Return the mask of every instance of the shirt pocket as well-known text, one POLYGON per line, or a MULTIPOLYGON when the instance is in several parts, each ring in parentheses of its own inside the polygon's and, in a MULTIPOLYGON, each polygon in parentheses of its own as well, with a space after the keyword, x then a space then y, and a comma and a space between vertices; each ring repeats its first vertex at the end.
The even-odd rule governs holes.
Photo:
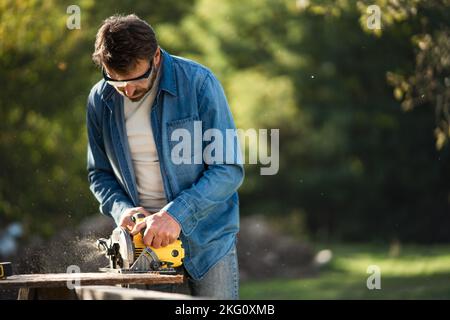
POLYGON ((167 122, 169 147, 170 159, 171 166, 174 168, 178 180, 183 190, 186 187, 190 187, 192 183, 196 182, 201 175, 205 168, 202 155, 203 153, 203 135, 201 123, 198 116, 192 116, 167 122))

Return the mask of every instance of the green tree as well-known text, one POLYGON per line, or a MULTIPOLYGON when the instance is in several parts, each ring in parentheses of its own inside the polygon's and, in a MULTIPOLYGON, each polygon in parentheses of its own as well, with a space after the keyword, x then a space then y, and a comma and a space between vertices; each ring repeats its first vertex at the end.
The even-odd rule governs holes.
POLYGON ((177 36, 167 27, 162 33, 172 34, 172 49, 207 64, 219 75, 224 83, 239 126, 245 128, 281 128, 280 173, 272 177, 261 177, 254 166, 247 166, 247 177, 241 192, 244 213, 264 212, 285 217, 299 212, 306 217, 306 224, 313 237, 322 239, 435 241, 450 240, 447 230, 450 224, 447 196, 450 185, 443 179, 448 173, 448 151, 436 152, 433 139, 434 115, 424 109, 417 109, 405 114, 396 100, 388 81, 394 74, 415 74, 417 68, 414 38, 421 30, 423 20, 429 20, 432 32, 440 33, 448 18, 438 12, 447 5, 424 5, 425 1, 403 2, 398 6, 388 1, 375 2, 390 13, 382 15, 385 28, 380 32, 365 29, 367 2, 333 1, 229 1, 218 3, 199 1, 192 14, 183 19, 177 36), (415 11, 414 18, 409 20, 409 10, 415 11))
POLYGON ((2 175, 0 182, 0 227, 12 221, 23 222, 27 234, 52 235, 58 228, 76 225, 83 217, 98 212, 98 205, 88 189, 86 162, 85 106, 90 87, 102 77, 91 61, 96 31, 104 18, 116 13, 136 13, 151 23, 175 24, 185 14, 189 12, 191 1, 102 1, 84 0, 78 2, 81 12, 81 29, 70 30, 66 27, 67 7, 74 4, 70 1, 55 1, 8 0, 0 2, 0 79, 2 86, 0 93, 0 147, 2 175))

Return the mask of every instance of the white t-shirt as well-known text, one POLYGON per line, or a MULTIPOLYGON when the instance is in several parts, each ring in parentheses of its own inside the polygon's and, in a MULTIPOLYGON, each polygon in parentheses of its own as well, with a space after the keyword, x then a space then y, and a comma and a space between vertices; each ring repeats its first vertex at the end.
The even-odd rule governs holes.
POLYGON ((140 204, 138 204, 150 212, 156 212, 166 205, 167 201, 165 196, 159 161, 150 121, 151 108, 157 93, 161 72, 158 71, 154 86, 141 100, 134 102, 124 96, 124 111, 127 135, 137 186, 140 204))

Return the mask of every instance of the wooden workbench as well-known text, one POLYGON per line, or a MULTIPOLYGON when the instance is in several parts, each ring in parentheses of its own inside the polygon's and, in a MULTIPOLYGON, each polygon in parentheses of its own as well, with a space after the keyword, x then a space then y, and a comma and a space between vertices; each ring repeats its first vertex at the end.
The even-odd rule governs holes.
POLYGON ((18 299, 77 299, 76 292, 72 286, 115 285, 145 285, 168 284, 179 284, 183 283, 183 275, 170 275, 150 273, 132 274, 110 273, 99 273, 69 273, 47 274, 34 274, 14 275, 0 281, 0 289, 9 289, 20 288, 19 292, 18 299))

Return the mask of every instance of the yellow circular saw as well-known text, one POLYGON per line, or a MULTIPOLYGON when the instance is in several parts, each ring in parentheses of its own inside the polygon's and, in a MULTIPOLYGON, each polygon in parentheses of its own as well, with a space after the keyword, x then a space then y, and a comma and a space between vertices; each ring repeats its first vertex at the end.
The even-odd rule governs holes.
MULTIPOLYGON (((97 241, 98 247, 103 251, 110 261, 109 267, 104 268, 100 268, 100 271, 125 273, 140 272, 152 272, 175 273, 177 267, 182 266, 184 255, 184 251, 181 240, 177 240, 171 244, 157 249, 151 246, 149 247, 143 243, 143 231, 133 236, 124 227, 116 227, 113 231, 110 237, 107 239, 102 238, 97 241)), ((138 214, 133 217, 134 222, 138 223, 145 219, 145 215, 138 214)))

